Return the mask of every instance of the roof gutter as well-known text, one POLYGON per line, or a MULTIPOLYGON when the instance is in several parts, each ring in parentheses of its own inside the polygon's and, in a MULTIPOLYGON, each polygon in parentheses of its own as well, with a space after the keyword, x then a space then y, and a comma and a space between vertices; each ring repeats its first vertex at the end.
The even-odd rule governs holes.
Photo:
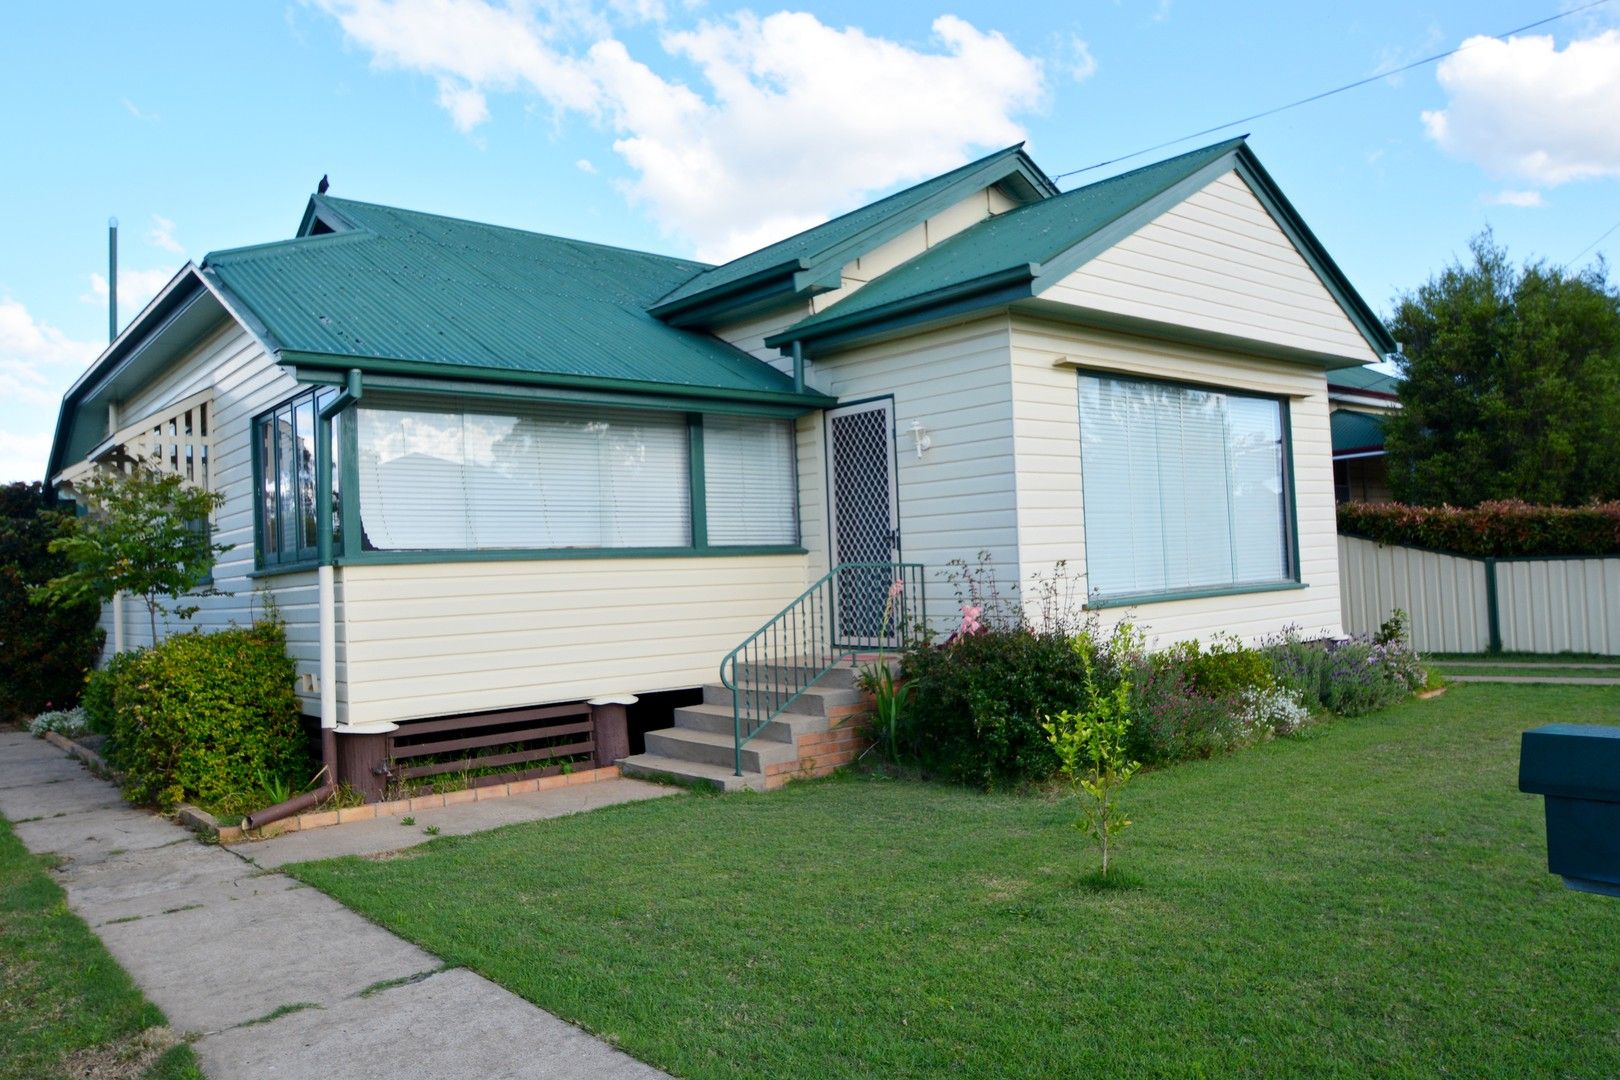
POLYGON ((1039 264, 1027 263, 996 271, 978 278, 847 314, 828 318, 807 320, 765 339, 763 344, 776 348, 849 339, 855 336, 876 332, 889 324, 926 315, 950 315, 1030 296, 1030 285, 1039 274, 1039 264))
POLYGON ((794 292, 796 275, 810 268, 800 259, 796 258, 755 272, 725 284, 672 301, 661 301, 647 308, 648 314, 676 326, 693 325, 701 322, 709 315, 747 303, 752 303, 778 293, 794 292))
POLYGON ((281 363, 311 370, 358 370, 367 374, 424 376, 449 382, 465 381, 653 395, 690 400, 696 405, 704 400, 745 402, 793 406, 807 410, 829 407, 837 400, 813 390, 772 390, 695 386, 601 377, 446 364, 432 361, 350 356, 282 350, 277 358, 281 363))

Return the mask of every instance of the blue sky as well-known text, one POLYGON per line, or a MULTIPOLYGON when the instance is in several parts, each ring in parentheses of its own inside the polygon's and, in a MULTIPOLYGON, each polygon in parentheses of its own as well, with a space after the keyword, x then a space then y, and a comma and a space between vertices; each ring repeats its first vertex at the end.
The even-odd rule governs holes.
MULTIPOLYGON (((737 253, 1020 138, 1049 173, 1067 172, 1557 13, 1556 0, 1334 5, 1199 3, 1188 0, 1069 4, 819 2, 803 7, 731 7, 722 0, 512 0, 342 0, 221 4, 168 0, 161 5, 57 2, 0 9, 0 136, 6 241, 0 245, 0 480, 39 477, 59 396, 105 343, 105 219, 121 219, 121 314, 126 320, 188 257, 290 235, 318 177, 330 173, 335 194, 641 248, 714 258, 737 253)), ((1488 224, 1515 255, 1567 262, 1620 217, 1620 0, 1500 43, 1474 43, 1458 57, 1199 141, 1249 130, 1254 148, 1363 294, 1379 310, 1463 251, 1469 236, 1488 224)), ((1620 229, 1582 258, 1620 258, 1620 229)), ((1066 188, 1124 166, 1063 180, 1066 188)))

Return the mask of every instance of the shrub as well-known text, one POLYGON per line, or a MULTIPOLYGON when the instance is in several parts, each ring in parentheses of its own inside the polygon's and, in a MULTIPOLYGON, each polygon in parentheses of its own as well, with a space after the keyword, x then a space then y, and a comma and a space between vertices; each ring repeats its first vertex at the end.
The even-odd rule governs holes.
POLYGON ((1026 629, 985 628, 981 633, 958 636, 943 646, 912 649, 902 659, 902 674, 911 689, 909 707, 903 715, 902 751, 926 769, 956 781, 989 788, 1051 777, 1059 763, 1040 725, 1043 714, 1087 705, 1084 669, 1069 637, 1059 633, 1036 633, 1026 629))
POLYGON ((1239 715, 1244 725, 1249 731, 1263 735, 1286 735, 1295 732, 1309 720, 1310 713, 1297 691, 1278 686, 1269 688, 1249 687, 1241 692, 1238 699, 1239 715))
POLYGON ((1338 530, 1386 544, 1414 546, 1479 558, 1575 555, 1598 556, 1620 554, 1620 501, 1577 507, 1539 506, 1517 501, 1494 501, 1467 508, 1447 506, 1426 507, 1392 503, 1346 503, 1338 505, 1338 530))
POLYGON ((88 731, 84 709, 75 707, 67 710, 56 710, 40 713, 29 722, 28 729, 33 735, 42 736, 49 731, 74 739, 88 731))
POLYGON ((1196 641, 1179 643, 1142 661, 1132 679, 1136 688, 1130 744, 1131 753, 1144 763, 1157 764, 1208 756, 1232 750, 1268 733, 1270 729, 1256 729, 1245 695, 1270 693, 1277 686, 1270 661, 1259 650, 1245 646, 1236 637, 1223 634, 1206 646, 1196 641))
POLYGON ((1417 653, 1396 636, 1387 641, 1357 640, 1335 643, 1301 641, 1297 631, 1289 630, 1265 643, 1262 650, 1270 662, 1278 685, 1297 693, 1308 707, 1324 709, 1343 716, 1358 716, 1395 703, 1427 685, 1428 675, 1417 653))
POLYGON ((30 716, 45 710, 66 708, 78 701, 85 675, 101 650, 103 633, 97 625, 101 608, 93 602, 54 607, 31 602, 32 592, 67 569, 66 559, 49 551, 49 545, 70 527, 71 515, 50 509, 40 483, 0 485, 0 720, 30 716))
POLYGON ((124 672, 142 650, 132 650, 112 655, 102 667, 88 674, 80 701, 85 712, 88 730, 97 734, 111 736, 115 727, 115 692, 124 672))
POLYGON ((241 793, 286 780, 300 786, 307 777, 308 763, 299 724, 299 705, 293 691, 295 670, 285 651, 285 635, 279 624, 262 622, 246 629, 176 635, 153 649, 131 655, 112 681, 114 713, 111 763, 125 773, 125 797, 167 809, 185 800, 212 806, 228 802, 241 793))

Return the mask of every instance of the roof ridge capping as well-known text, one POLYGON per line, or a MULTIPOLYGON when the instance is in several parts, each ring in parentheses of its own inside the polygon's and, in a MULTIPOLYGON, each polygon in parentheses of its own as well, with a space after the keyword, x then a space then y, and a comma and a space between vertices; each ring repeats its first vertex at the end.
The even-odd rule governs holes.
POLYGON ((698 274, 676 287, 648 309, 651 314, 677 325, 701 325, 759 303, 837 287, 841 270, 849 261, 904 232, 984 186, 1011 185, 1027 205, 1060 195, 1057 185, 1025 154, 1023 141, 910 186, 698 274))
POLYGON ((967 294, 978 295, 980 306, 1032 298, 1227 171, 1236 169, 1376 351, 1387 354, 1396 349, 1381 321, 1351 285, 1248 146, 1245 134, 1114 175, 978 223, 900 265, 837 303, 764 340, 769 347, 784 347, 794 341, 827 343, 877 331, 877 324, 947 302, 957 311, 971 308, 967 294), (1074 231, 1057 235, 1055 250, 1052 233, 1068 224, 1074 231), (994 288, 968 289, 973 282, 993 284, 994 288), (1027 268, 1024 285, 1013 282, 1027 268))

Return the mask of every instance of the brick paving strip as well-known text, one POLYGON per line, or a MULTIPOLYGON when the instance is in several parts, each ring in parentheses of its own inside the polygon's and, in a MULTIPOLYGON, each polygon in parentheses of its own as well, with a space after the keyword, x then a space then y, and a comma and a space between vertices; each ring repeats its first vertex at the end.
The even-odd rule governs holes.
MULTIPOLYGON (((129 807, 114 788, 52 745, 23 733, 0 732, 0 809, 29 850, 61 856, 57 877, 72 907, 93 929, 175 1029, 190 1036, 204 1070, 213 1079, 331 1076, 553 1078, 654 1079, 665 1075, 465 969, 454 969, 316 891, 252 861, 256 853, 267 864, 408 846, 427 837, 390 819, 291 834, 233 851, 198 842, 191 833, 163 817, 129 807)), ((562 811, 539 800, 579 796, 597 805, 663 793, 628 779, 442 808, 417 818, 450 834, 590 807, 576 802, 562 811)))

